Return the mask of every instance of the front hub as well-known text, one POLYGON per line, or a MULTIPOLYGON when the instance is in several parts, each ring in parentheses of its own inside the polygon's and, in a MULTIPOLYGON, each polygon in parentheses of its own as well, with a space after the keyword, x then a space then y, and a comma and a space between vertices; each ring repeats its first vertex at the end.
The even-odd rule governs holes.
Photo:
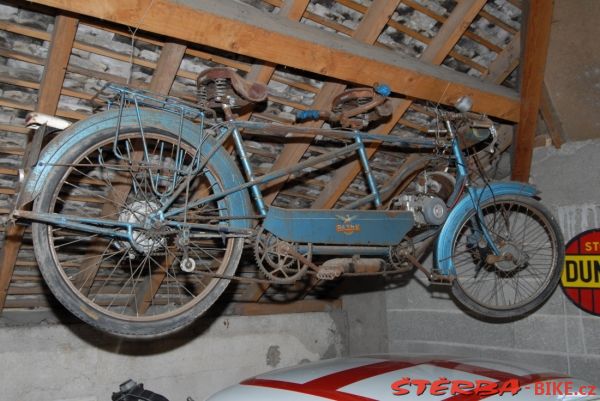
POLYGON ((511 272, 522 266, 526 263, 528 258, 526 253, 525 253, 518 247, 511 243, 506 243, 501 247, 499 247, 500 255, 489 255, 487 258, 487 262, 496 266, 500 270, 504 272, 511 272))

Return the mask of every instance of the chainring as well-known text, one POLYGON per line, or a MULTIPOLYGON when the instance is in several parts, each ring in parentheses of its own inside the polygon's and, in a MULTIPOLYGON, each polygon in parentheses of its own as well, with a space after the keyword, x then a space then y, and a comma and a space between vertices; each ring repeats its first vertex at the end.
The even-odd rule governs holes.
POLYGON ((414 254, 415 248, 411 241, 404 241, 399 244, 389 247, 388 258, 387 258, 391 268, 391 271, 402 273, 408 272, 412 270, 413 266, 404 255, 409 254, 414 254))
MULTIPOLYGON (((274 283, 281 284, 288 284, 298 281, 306 272, 309 266, 304 264, 299 260, 281 250, 286 246, 290 246, 296 250, 296 244, 284 241, 262 227, 258 230, 254 244, 254 255, 258 266, 261 273, 274 283)), ((312 255, 309 248, 309 252, 303 255, 306 259, 311 260, 312 255)))

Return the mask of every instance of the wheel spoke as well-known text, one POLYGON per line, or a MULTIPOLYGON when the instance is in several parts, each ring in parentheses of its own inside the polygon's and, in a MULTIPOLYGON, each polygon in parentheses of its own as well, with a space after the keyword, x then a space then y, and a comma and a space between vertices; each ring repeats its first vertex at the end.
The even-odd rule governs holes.
MULTIPOLYGON (((135 229, 130 240, 106 238, 99 234, 82 233, 62 227, 46 227, 48 250, 55 267, 47 267, 58 279, 69 283, 68 308, 90 323, 113 332, 121 330, 117 327, 121 322, 152 324, 175 319, 179 315, 197 308, 202 313, 216 298, 207 296, 214 290, 223 291, 225 287, 216 285, 223 279, 201 275, 202 272, 230 274, 237 265, 244 242, 242 238, 201 238, 201 232, 193 231, 185 244, 179 243, 184 228, 162 225, 150 220, 152 212, 158 209, 171 186, 177 187, 186 177, 181 171, 194 159, 195 147, 188 145, 174 136, 148 131, 146 135, 148 155, 146 159, 138 132, 122 130, 117 146, 126 159, 119 159, 113 153, 114 133, 106 134, 93 145, 80 149, 68 158, 58 161, 54 168, 61 171, 53 184, 45 189, 45 212, 56 213, 69 218, 87 217, 145 225, 144 229, 135 229), (103 327, 101 322, 90 321, 78 312, 81 302, 112 321, 112 327, 103 327), (184 257, 192 258, 196 263, 196 272, 187 273, 179 268, 184 257)), ((185 208, 190 202, 223 191, 222 179, 210 161, 199 174, 189 181, 188 186, 172 203, 172 208, 185 208)), ((176 221, 221 225, 228 224, 227 216, 233 216, 229 197, 180 213, 176 221)))
POLYGON ((545 291, 551 284, 556 285, 560 271, 558 230, 554 228, 551 218, 533 201, 505 196, 482 204, 483 222, 496 243, 501 255, 510 254, 513 258, 498 261, 491 265, 487 263, 486 255, 494 255, 490 247, 485 245, 481 249, 477 243, 482 237, 477 221, 470 216, 465 217, 464 222, 453 242, 452 261, 455 267, 457 276, 453 289, 459 300, 476 311, 493 311, 507 317, 512 311, 539 304, 539 300, 548 296, 549 292, 545 291))

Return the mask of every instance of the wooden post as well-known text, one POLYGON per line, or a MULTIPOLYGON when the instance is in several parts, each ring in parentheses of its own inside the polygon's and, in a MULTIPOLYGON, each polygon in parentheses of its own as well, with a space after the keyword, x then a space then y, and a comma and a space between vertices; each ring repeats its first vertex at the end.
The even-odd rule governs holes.
POLYGON ((521 70, 521 96, 520 117, 515 142, 512 179, 527 182, 529 179, 537 120, 542 92, 546 59, 550 37, 553 6, 553 0, 530 0, 526 9, 526 23, 523 38, 521 70))
MULTIPOLYGON (((60 15, 55 18, 55 24, 40 86, 36 111, 52 115, 56 113, 66 71, 79 21, 74 18, 60 15)), ((0 267, 0 312, 3 309, 17 258, 22 242, 25 226, 11 225, 6 229, 4 245, 0 253, 0 259, 3 263, 0 267)), ((38 154, 27 152, 23 160, 23 166, 32 165, 31 159, 37 159, 38 154)))

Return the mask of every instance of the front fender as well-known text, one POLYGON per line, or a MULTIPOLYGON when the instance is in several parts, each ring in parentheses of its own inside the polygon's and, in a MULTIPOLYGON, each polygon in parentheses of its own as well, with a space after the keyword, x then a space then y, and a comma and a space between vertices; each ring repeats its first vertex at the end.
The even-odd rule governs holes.
MULTIPOLYGON (((468 192, 457 204, 450 213, 437 239, 435 256, 437 268, 440 274, 448 276, 455 274, 455 268, 451 258, 452 254, 452 242, 457 232, 460 228, 463 218, 475 208, 474 201, 468 192)), ((530 197, 534 197, 538 192, 534 186, 525 183, 513 182, 494 182, 483 188, 478 188, 472 189, 475 195, 474 198, 479 203, 486 201, 494 197, 505 195, 518 195, 530 197)))

